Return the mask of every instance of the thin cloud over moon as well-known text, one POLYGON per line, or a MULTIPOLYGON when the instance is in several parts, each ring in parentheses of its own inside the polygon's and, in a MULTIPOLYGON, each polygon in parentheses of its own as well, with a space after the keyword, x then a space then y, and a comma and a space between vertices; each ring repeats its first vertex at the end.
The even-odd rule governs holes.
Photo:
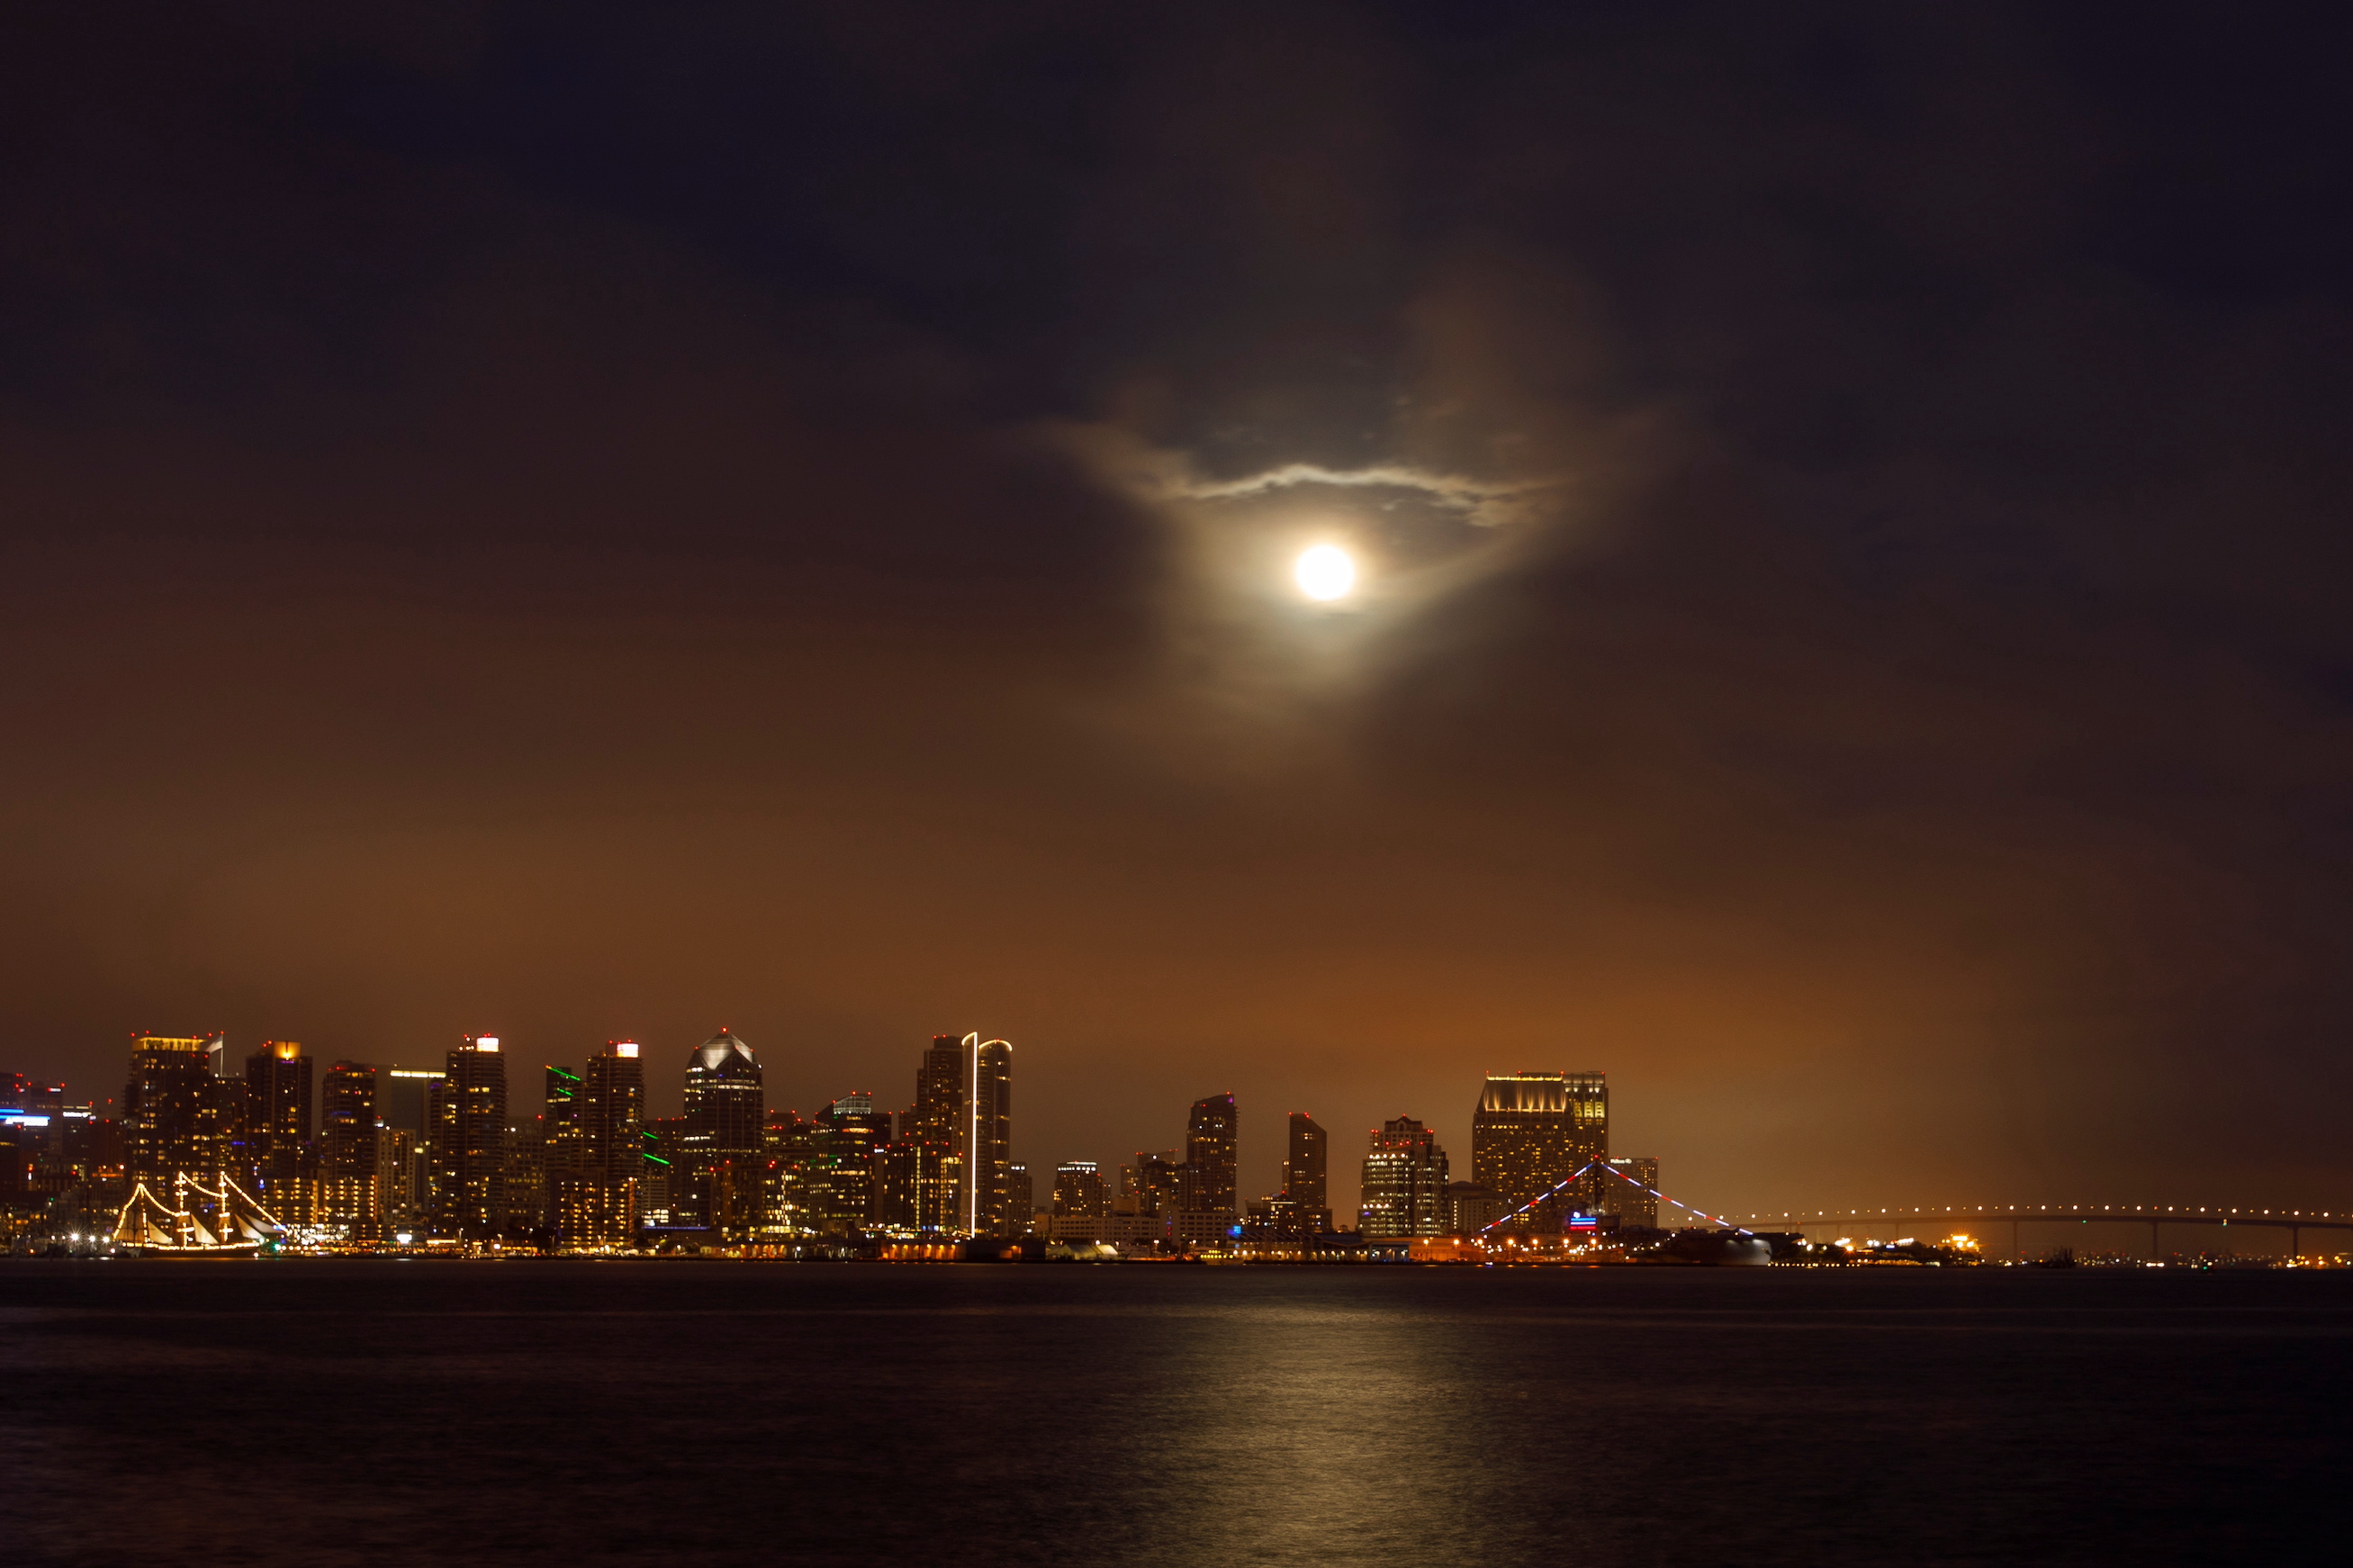
POLYGON ((1494 482, 1423 469, 1410 465, 1386 463, 1356 469, 1337 469, 1313 463, 1293 462, 1268 471, 1232 479, 1184 481, 1167 492, 1173 499, 1205 500, 1236 500, 1264 495, 1303 485, 1401 490, 1418 494, 1478 525, 1488 527, 1537 521, 1558 499, 1568 482, 1561 478, 1527 482, 1494 482))

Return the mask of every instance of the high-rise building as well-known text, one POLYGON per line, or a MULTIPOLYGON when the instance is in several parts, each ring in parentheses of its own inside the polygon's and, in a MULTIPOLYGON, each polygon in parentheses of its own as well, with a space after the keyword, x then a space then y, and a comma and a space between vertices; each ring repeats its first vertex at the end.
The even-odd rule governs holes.
POLYGON ((207 1182, 227 1164, 236 1121, 215 1067, 226 1045, 221 1036, 199 1037, 134 1036, 121 1106, 126 1163, 131 1182, 146 1182, 162 1200, 171 1202, 173 1180, 181 1173, 201 1176, 207 1182))
MULTIPOLYGON (((1472 1119, 1472 1179, 1505 1199, 1508 1211, 1534 1204, 1591 1161, 1608 1156, 1608 1103, 1606 1074, 1532 1071, 1488 1076, 1472 1119)), ((1576 1195, 1564 1194, 1514 1222, 1514 1227, 1558 1231, 1562 1208, 1575 1205, 1576 1195)))
POLYGON ((305 1173, 312 1119, 315 1060, 303 1052, 298 1041, 266 1041, 245 1060, 248 1153, 259 1195, 267 1205, 281 1206, 305 1173))
POLYGON ((807 1184, 809 1224, 819 1236, 838 1237, 860 1235, 881 1223, 913 1229, 915 1199, 923 1189, 921 1170, 910 1175, 904 1191, 884 1192, 887 1164, 910 1141, 892 1142, 891 1114, 876 1110, 871 1094, 861 1091, 835 1100, 818 1118, 807 1184))
POLYGON ((552 1063, 543 1067, 544 1108, 541 1120, 540 1161, 545 1204, 539 1223, 549 1227, 558 1247, 575 1245, 563 1220, 567 1205, 577 1205, 579 1187, 587 1178, 586 1100, 585 1076, 552 1063))
POLYGON ((1107 1197, 1097 1163, 1090 1161, 1071 1161, 1061 1163, 1056 1170, 1052 1198, 1053 1214, 1056 1217, 1101 1218, 1107 1211, 1107 1197))
POLYGON ((431 1088, 443 1080, 442 1069, 386 1066, 379 1068, 377 1086, 377 1118, 385 1127, 406 1130, 427 1135, 435 1123, 428 1104, 431 1088))
POLYGON ((1179 1210, 1185 1164, 1173 1149, 1159 1153, 1137 1152, 1131 1163, 1121 1167, 1120 1197, 1132 1205, 1128 1212, 1140 1215, 1155 1215, 1179 1210))
POLYGON ((376 1151, 375 1188, 378 1198, 378 1235, 385 1239, 392 1239, 403 1233, 414 1234, 424 1228, 425 1207, 418 1191, 418 1134, 409 1129, 380 1127, 376 1151))
POLYGON ((683 1131, 673 1162, 672 1223, 708 1226, 739 1239, 757 1226, 765 1159, 761 1147, 765 1109, 762 1069, 751 1047, 724 1028, 691 1053, 685 1073, 683 1131))
POLYGON ((1658 1184, 1658 1163, 1655 1157, 1609 1158, 1608 1165, 1640 1186, 1616 1177, 1597 1175, 1599 1184, 1592 1207, 1595 1213, 1615 1215, 1622 1227, 1657 1228, 1659 1222, 1658 1201, 1655 1194, 1658 1184))
POLYGON ((952 1035, 935 1035, 921 1058, 917 1070, 913 1104, 900 1122, 900 1138, 921 1137, 948 1147, 956 1144, 965 1109, 965 1049, 961 1038, 952 1035))
POLYGON ((549 1212, 553 1197, 546 1173, 543 1116, 510 1120, 500 1234, 510 1237, 538 1236, 541 1239, 550 1226, 549 1212))
POLYGON ((1416 1119, 1401 1117, 1386 1122, 1371 1135, 1370 1149, 1363 1165, 1359 1233, 1368 1237, 1401 1237, 1443 1234, 1444 1226, 1443 1197, 1448 1177, 1448 1158, 1436 1143, 1433 1132, 1416 1119))
POLYGON ((886 1190, 885 1218, 893 1228, 939 1235, 960 1229, 966 1212, 963 1178, 972 1103, 970 1045, 977 1045, 976 1036, 935 1035, 918 1063, 913 1104, 899 1120, 898 1135, 881 1173, 886 1190))
POLYGON ((1265 1199, 1255 1200, 1248 1206, 1250 1230, 1261 1237, 1294 1238, 1330 1232, 1332 1226, 1327 1199, 1328 1133, 1305 1112, 1290 1113, 1282 1189, 1265 1199))
POLYGON ((1032 1173, 1025 1163, 1015 1163, 1009 1165, 1006 1191, 1004 1235, 1016 1237, 1027 1236, 1032 1232, 1035 1216, 1035 1187, 1032 1173))
POLYGON ((577 1085, 561 1084, 551 1068, 549 1085, 549 1181, 556 1213, 554 1224, 560 1245, 577 1247, 626 1247, 635 1237, 647 1204, 644 1177, 648 1168, 644 1110, 643 1065, 638 1042, 614 1039, 601 1054, 589 1058, 577 1085))
POLYGON ((380 1234, 386 1195, 378 1148, 385 1134, 377 1114, 378 1068, 340 1059, 330 1066, 324 1079, 318 1164, 320 1187, 318 1221, 358 1238, 372 1239, 380 1234))
POLYGON ((976 1033, 965 1035, 959 1046, 966 1059, 965 1123, 961 1142, 964 1176, 960 1230, 972 1236, 1000 1237, 1026 1231, 1029 1216, 1025 1202, 1016 1226, 1009 1183, 1012 1105, 1010 1045, 1003 1039, 980 1040, 976 1033))
POLYGON ((434 1174, 434 1228, 444 1237, 471 1240, 496 1237, 505 1221, 508 1132, 508 1087, 499 1037, 472 1036, 448 1053, 445 1076, 433 1097, 436 1122, 432 1135, 434 1174))
POLYGON ((767 1168, 762 1230, 771 1240, 816 1234, 809 1206, 809 1182, 817 1154, 818 1124, 791 1110, 770 1110, 763 1131, 763 1148, 767 1168))
POLYGON ((375 1163, 375 1152, 380 1129, 377 1105, 378 1068, 372 1065, 340 1059, 330 1066, 325 1075, 320 1143, 321 1166, 328 1174, 373 1174, 375 1163))
POLYGON ((1283 1194, 1303 1213, 1322 1211, 1328 1216, 1328 1134, 1308 1113, 1293 1112, 1288 1118, 1288 1141, 1283 1170, 1283 1194))
POLYGON ((1186 1212, 1232 1216, 1237 1213, 1238 1115, 1234 1095, 1229 1091, 1196 1101, 1191 1107, 1188 1121, 1185 1169, 1180 1178, 1181 1208, 1186 1212))
POLYGON ((644 1225, 657 1226, 698 1223, 679 1207, 686 1185, 680 1161, 686 1131, 684 1118, 647 1118, 641 1132, 640 1215, 644 1225))
POLYGON ((585 1169, 590 1177, 616 1184, 634 1182, 643 1174, 645 1115, 642 1059, 637 1041, 609 1041, 604 1053, 587 1059, 584 1079, 583 1132, 585 1146, 585 1169))

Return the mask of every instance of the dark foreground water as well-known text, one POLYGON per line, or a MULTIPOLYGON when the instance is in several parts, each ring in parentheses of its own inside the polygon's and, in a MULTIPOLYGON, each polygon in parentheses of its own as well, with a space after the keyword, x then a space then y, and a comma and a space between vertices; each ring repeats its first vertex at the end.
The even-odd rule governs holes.
POLYGON ((2289 1563, 2353 1559, 2353 1275, 1120 1268, 277 1261, 0 1265, 0 1561, 36 1564, 561 1563, 1584 1564, 1932 1563, 2289 1563))

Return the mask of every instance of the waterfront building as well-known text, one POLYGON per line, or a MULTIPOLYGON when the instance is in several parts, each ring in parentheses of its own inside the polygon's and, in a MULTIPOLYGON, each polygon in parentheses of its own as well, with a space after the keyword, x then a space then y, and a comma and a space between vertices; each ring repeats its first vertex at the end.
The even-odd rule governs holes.
POLYGON ((1234 1095, 1230 1091, 1197 1100, 1191 1107, 1188 1121, 1186 1160, 1179 1184, 1181 1211, 1219 1215, 1229 1225, 1238 1209, 1238 1115, 1234 1095))
POLYGON ((1441 1234, 1452 1236, 1475 1235, 1510 1212, 1512 1205, 1491 1188, 1474 1182, 1449 1182, 1442 1196, 1443 1213, 1441 1234))
POLYGON ((757 1224, 765 1159, 761 1145, 765 1111, 762 1068, 749 1046, 724 1029, 691 1054, 685 1075, 683 1131, 672 1160, 671 1223, 711 1226, 731 1239, 740 1239, 757 1224))
POLYGON ((441 1069, 388 1066, 379 1067, 377 1085, 377 1117, 382 1125, 427 1134, 434 1122, 428 1103, 432 1087, 444 1077, 441 1069))
POLYGON ((1106 1194, 1097 1163, 1090 1161, 1068 1161, 1056 1169, 1052 1198, 1053 1214, 1057 1217, 1100 1219, 1106 1212, 1106 1194))
POLYGON ((769 1111, 763 1131, 763 1150, 767 1164, 763 1231, 772 1238, 782 1239, 816 1234, 811 1210, 810 1179, 817 1156, 818 1124, 789 1109, 769 1111))
POLYGON ((962 1180, 968 1120, 973 1108, 968 1049, 978 1043, 976 1034, 934 1036, 918 1063, 913 1103, 899 1121, 898 1137, 881 1174, 885 1191, 880 1216, 891 1228, 926 1235, 945 1234, 960 1227, 965 1210, 962 1180))
POLYGON ((250 1171, 255 1195, 281 1219, 308 1218, 286 1213, 307 1171, 313 1107, 315 1061, 303 1052, 298 1041, 266 1041, 245 1060, 246 1159, 240 1162, 250 1171))
POLYGON ((386 1240, 405 1232, 413 1234, 424 1228, 424 1217, 427 1212, 419 1189, 421 1160, 417 1132, 407 1128, 378 1127, 375 1190, 378 1205, 378 1235, 386 1240))
POLYGON ((1119 1197, 1130 1205, 1126 1212, 1145 1215, 1156 1215, 1163 1212, 1178 1208, 1184 1163, 1175 1150, 1155 1153, 1137 1152, 1132 1163, 1122 1167, 1119 1197))
MULTIPOLYGON (((876 1110, 871 1092, 860 1091, 836 1100, 816 1120, 807 1185, 809 1225, 820 1236, 837 1237, 860 1236, 881 1222, 884 1194, 881 1190, 885 1150, 897 1153, 901 1145, 892 1143, 891 1113, 876 1110)), ((905 1173, 905 1187, 892 1194, 912 1214, 923 1174, 920 1169, 905 1173)))
POLYGON ((635 1237, 647 1202, 643 1187, 649 1165, 644 1111, 643 1064, 638 1042, 612 1039, 602 1053, 587 1059, 573 1105, 579 1128, 579 1185, 570 1195, 558 1191, 558 1233, 565 1246, 605 1247, 627 1245, 635 1237))
MULTIPOLYGON (((958 1151, 963 1157, 960 1230, 976 1237, 1000 1237, 1014 1234, 1010 1196, 1012 1090, 1011 1086, 1012 1050, 1004 1039, 980 1040, 976 1031, 959 1042, 966 1068, 965 1117, 958 1151)), ((1018 1212, 1027 1219, 1026 1201, 1018 1212)))
POLYGON ((685 1133, 684 1118, 649 1118, 641 1127, 642 1158, 640 1200, 641 1223, 651 1227, 691 1223, 681 1218, 679 1205, 685 1182, 679 1173, 678 1162, 685 1133))
POLYGON ((1232 1233, 1236 1228, 1236 1215, 1208 1210, 1176 1210, 1163 1214, 1160 1239, 1182 1248, 1221 1248, 1234 1239, 1232 1233))
POLYGON ((1370 1148, 1364 1163, 1358 1231, 1366 1237, 1404 1237, 1442 1234, 1442 1198, 1448 1177, 1448 1158, 1436 1143, 1434 1132, 1416 1119, 1403 1117, 1387 1121, 1371 1134, 1370 1148))
POLYGON ((1263 1221, 1275 1236, 1290 1237, 1326 1233, 1332 1229, 1328 1198, 1328 1133, 1306 1112, 1293 1112, 1289 1115, 1282 1190, 1268 1201, 1263 1221))
POLYGON ((586 1076, 550 1063, 543 1066, 544 1109, 541 1120, 541 1162, 544 1200, 540 1223, 551 1228, 557 1245, 572 1245, 573 1239, 565 1229, 561 1215, 570 1193, 587 1178, 586 1076))
POLYGON ((385 1205, 379 1147, 383 1135, 377 1111, 378 1068, 340 1059, 327 1068, 323 1085, 318 1163, 321 1192, 318 1222, 356 1238, 371 1239, 379 1235, 385 1205))
POLYGON ((1608 1165, 1641 1185, 1638 1188, 1614 1177, 1598 1175, 1594 1178, 1601 1184, 1594 1195, 1593 1212, 1616 1216, 1621 1227, 1658 1228, 1659 1222, 1658 1200, 1655 1194, 1658 1185, 1658 1163, 1655 1157, 1609 1158, 1608 1165))
POLYGON ((551 1227, 550 1210, 553 1197, 546 1173, 543 1117, 509 1122, 500 1234, 511 1237, 534 1235, 551 1227))
POLYGON ((240 1118, 241 1092, 233 1096, 217 1069, 226 1045, 222 1037, 171 1037, 142 1035, 134 1037, 121 1105, 126 1164, 130 1181, 147 1183, 160 1198, 169 1202, 174 1179, 183 1173, 200 1176, 207 1183, 227 1165, 240 1118))
POLYGON ((1004 1234, 1012 1237, 1029 1236, 1033 1227, 1035 1190, 1032 1175, 1026 1164, 1012 1163, 1008 1165, 1006 1189, 1004 1234))
POLYGON ((584 1075, 582 1120, 586 1173, 593 1179, 617 1185, 640 1178, 645 1156, 645 1100, 640 1047, 632 1040, 609 1041, 604 1052, 587 1060, 584 1075))
MULTIPOLYGON (((1608 1156, 1608 1098, 1605 1074, 1532 1071, 1488 1075, 1472 1118, 1472 1180, 1507 1200, 1506 1209, 1518 1209, 1542 1196, 1593 1160, 1608 1156)), ((1563 1194, 1566 1200, 1545 1203, 1514 1226, 1557 1232, 1561 1209, 1575 1205, 1575 1194, 1563 1194)))
POLYGON ((1328 1135, 1307 1112, 1292 1112, 1289 1117, 1287 1151, 1283 1166, 1283 1192, 1296 1204, 1310 1208, 1328 1208, 1328 1135))
POLYGON ((508 1129, 508 1087, 500 1038, 493 1036, 469 1036, 462 1046, 448 1051, 446 1073, 432 1093, 433 1229, 445 1237, 470 1240, 493 1238, 505 1222, 508 1129))

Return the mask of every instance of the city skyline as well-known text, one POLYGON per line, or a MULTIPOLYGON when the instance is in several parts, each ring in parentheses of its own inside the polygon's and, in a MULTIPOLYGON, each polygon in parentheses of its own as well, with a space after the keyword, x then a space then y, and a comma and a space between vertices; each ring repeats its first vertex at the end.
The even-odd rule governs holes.
POLYGON ((2325 1553, 2353 1408, 2339 1311, 2353 1278, 2353 160, 2352 15, 2183 6, 1293 3, 36 4, 10 8, 0 89, 0 1344, 10 1363, 11 1542, 44 1563, 1194 1566, 1701 1561, 2270 1563, 2325 1553))
MULTIPOLYGON (((663 1199, 664 1221, 700 1225, 713 1210, 696 1162, 754 1152, 762 1117, 825 1118, 829 1107, 879 1105, 890 1097, 855 1089, 819 1103, 813 1113, 779 1104, 762 1110, 768 1063, 730 1030, 724 1029, 685 1052, 670 1107, 663 1106, 663 1074, 645 1075, 647 1046, 637 1040, 607 1040, 581 1073, 560 1062, 530 1066, 520 1043, 501 1035, 467 1035, 446 1052, 444 1067, 433 1069, 396 1061, 362 1061, 347 1056, 322 1057, 301 1042, 265 1040, 246 1058, 243 1074, 252 1106, 260 1105, 259 1074, 274 1068, 289 1085, 277 1098, 319 1108, 300 1142, 315 1155, 318 1174, 353 1176, 377 1158, 372 1142, 363 1161, 349 1117, 337 1122, 338 1080, 362 1084, 385 1131, 417 1134, 430 1142, 436 1126, 445 1130, 445 1145, 438 1153, 457 1186, 464 1186, 464 1155, 446 1144, 447 1131, 465 1124, 456 1114, 468 1094, 450 1091, 477 1063, 496 1064, 496 1113, 511 1125, 533 1124, 549 1150, 549 1182, 570 1162, 581 1172, 605 1168, 586 1150, 609 1146, 615 1139, 586 1131, 608 1095, 605 1080, 611 1072, 627 1069, 626 1097, 634 1126, 667 1125, 687 1134, 682 1146, 664 1151, 686 1162, 675 1178, 676 1200, 663 1199), (742 1063, 750 1099, 741 1115, 723 1108, 697 1115, 697 1086, 731 1087, 723 1077, 731 1063, 742 1063), (412 1088, 406 1113, 395 1109, 395 1086, 406 1079, 412 1088), (744 1129, 727 1133, 722 1122, 744 1129)), ((1325 1215, 1321 1224, 1354 1229, 1361 1196, 1356 1176, 1360 1153, 1344 1140, 1336 1173, 1330 1153, 1332 1133, 1305 1111, 1264 1112, 1262 1134, 1242 1133, 1233 1091, 1194 1100, 1169 1150, 1168 1205, 1236 1215, 1291 1194, 1293 1158, 1304 1156, 1319 1202, 1306 1206, 1325 1215), (1272 1173, 1256 1185, 1250 1173, 1263 1169, 1272 1173), (1208 1177, 1198 1176, 1205 1157, 1213 1163, 1208 1177)), ((906 1112, 881 1111, 884 1122, 906 1130, 922 1126, 926 1095, 951 1079, 968 1083, 979 1051, 998 1047, 994 1062, 1008 1062, 1009 1042, 967 1034, 934 1036, 917 1075, 914 1101, 906 1112)), ((1036 1207, 1051 1207, 1056 1170, 1075 1161, 1101 1173, 1106 1199, 1123 1190, 1124 1166, 1151 1152, 1090 1155, 1084 1152, 1026 1153, 1018 1135, 1005 1154, 1029 1173, 1036 1207)), ((236 1047, 226 1034, 186 1037, 132 1036, 132 1078, 150 1045, 205 1057, 208 1080, 227 1077, 217 1064, 233 1058, 236 1047)), ((101 1115, 121 1109, 119 1099, 92 1095, 77 1098, 72 1085, 48 1087, 68 1104, 91 1104, 101 1115)), ((959 1229, 973 1230, 970 1194, 960 1184, 947 1204, 959 1229)), ((960 1100, 937 1113, 959 1124, 955 1137, 969 1136, 973 1122, 960 1100)), ((475 1201, 478 1206, 499 1205, 496 1177, 475 1201)), ((1606 1093, 1599 1073, 1583 1076, 1598 1087, 1606 1118, 1606 1093)), ((267 1161, 267 1131, 256 1128, 256 1142, 267 1161)), ((1473 1130, 1462 1146, 1476 1142, 1475 1113, 1461 1120, 1473 1130)), ((492 1091, 486 1079, 471 1094, 486 1099, 492 1091)), ((1156 1120, 1146 1110, 1134 1119, 1145 1126, 1156 1120)), ((279 1121, 292 1124, 293 1113, 280 1111, 279 1121)), ((477 1211, 470 1227, 486 1228, 477 1211)))
POLYGON ((790 1105, 881 1082, 924 1020, 994 1018, 1036 1065, 1027 1127, 1168 1147, 1140 1108, 1231 1086, 1246 1106, 1311 1107, 1337 1137, 1411 1114, 1468 1149, 1455 1083, 1530 1062, 1607 1061, 1674 1169, 1746 1208, 1984 1184, 2157 1192, 2197 1146, 2258 1204, 2353 1186, 2336 1125, 2353 985, 2338 840, 2353 775, 2342 687, 2340 270, 2305 172, 2330 140, 2250 104, 2246 132, 2184 119, 2172 76, 2134 89, 2105 34, 2068 18, 1875 17, 1846 55, 1676 21, 1566 14, 1511 25, 1343 7, 1321 26, 1258 16, 1234 39, 1117 11, 1071 20, 1066 52, 1007 19, 938 37, 917 71, 898 37, 747 21, 747 52, 522 12, 422 41, 378 17, 321 33, 182 16, 191 45, 132 54, 85 17, 28 44, 24 113, 79 131, 29 139, 0 432, 0 658, 15 675, 0 915, 0 1052, 48 1081, 107 1080, 123 1028, 204 1026, 429 1066, 455 1031, 501 1032, 543 1059, 613 1036, 768 1040, 790 1105), (1293 51, 1345 67, 1279 80, 1293 51))

